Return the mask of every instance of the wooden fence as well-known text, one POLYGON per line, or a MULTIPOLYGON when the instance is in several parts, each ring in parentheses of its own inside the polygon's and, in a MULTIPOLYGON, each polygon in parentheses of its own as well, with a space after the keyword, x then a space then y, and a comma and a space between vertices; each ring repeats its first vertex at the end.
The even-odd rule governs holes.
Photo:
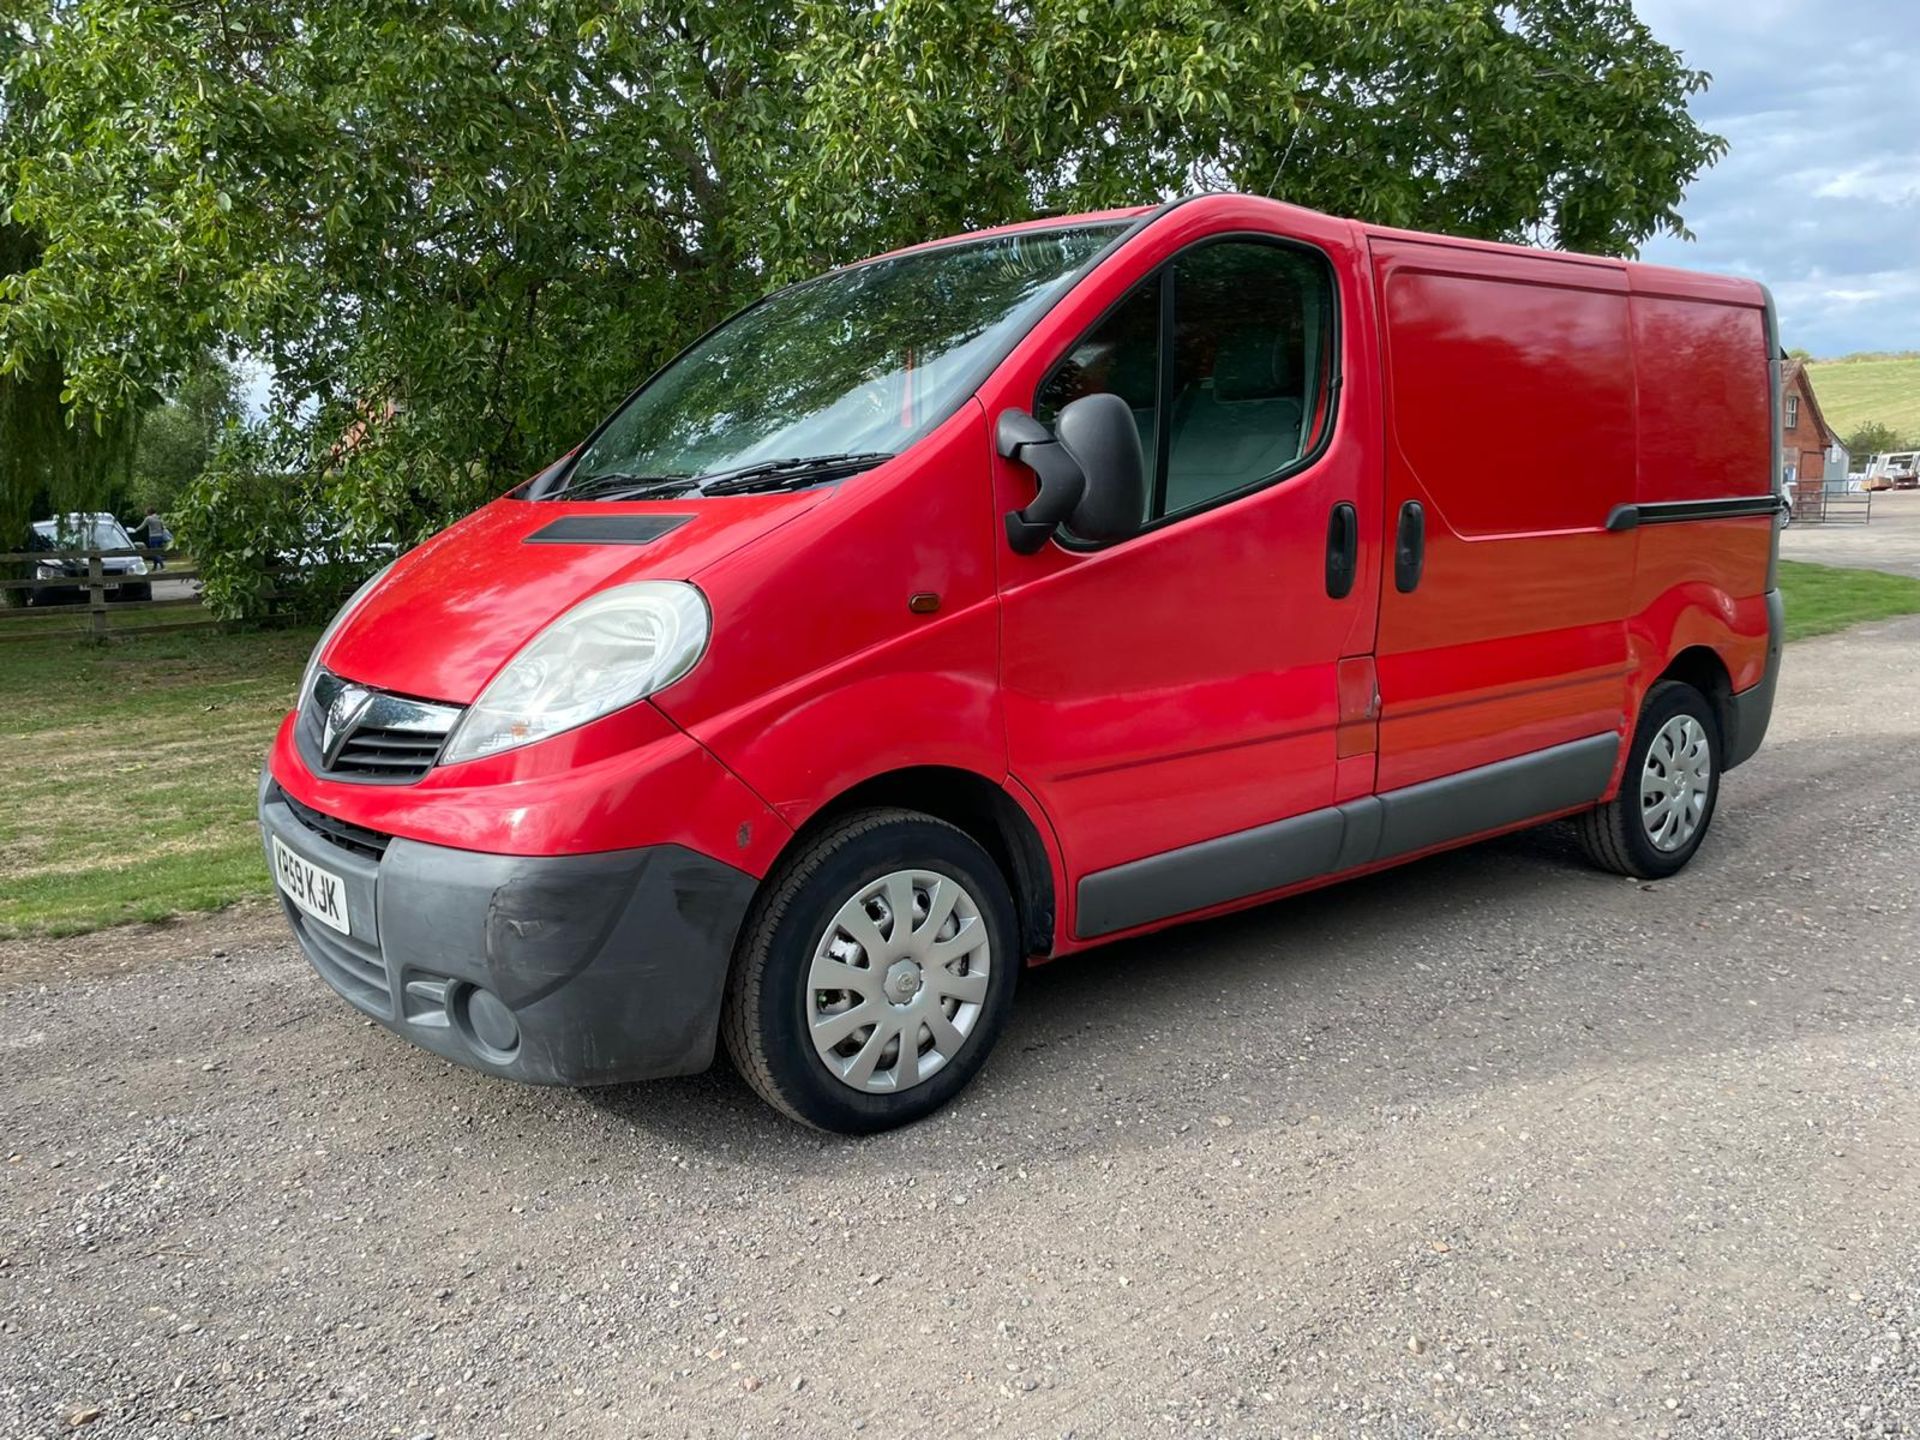
POLYGON ((186 552, 143 549, 71 549, 0 553, 0 594, 7 601, 0 609, 0 642, 76 634, 104 637, 119 633, 157 634, 217 624, 202 605, 197 572, 186 552), (149 562, 145 575, 109 573, 104 561, 133 556, 149 562), (85 574, 43 577, 33 573, 42 567, 85 564, 85 574), (48 595, 77 590, 85 595, 81 602, 41 603, 48 595), (154 570, 152 561, 163 558, 170 563, 165 570, 154 570), (130 587, 146 598, 122 598, 130 587), (13 578, 13 571, 25 570, 23 578, 13 578))

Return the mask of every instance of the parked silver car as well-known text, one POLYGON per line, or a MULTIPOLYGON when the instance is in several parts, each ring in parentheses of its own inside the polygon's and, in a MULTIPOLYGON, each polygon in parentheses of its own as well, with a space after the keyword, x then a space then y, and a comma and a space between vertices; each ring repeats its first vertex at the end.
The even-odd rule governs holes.
MULTIPOLYGON (((34 578, 40 580, 74 579, 75 585, 43 585, 28 592, 28 603, 36 606, 87 602, 88 561, 69 552, 88 550, 133 551, 139 549, 119 520, 107 512, 72 512, 32 523, 28 549, 34 552, 49 552, 46 559, 35 561, 34 578)), ((100 563, 109 600, 144 601, 153 598, 148 561, 135 554, 104 556, 100 563)))

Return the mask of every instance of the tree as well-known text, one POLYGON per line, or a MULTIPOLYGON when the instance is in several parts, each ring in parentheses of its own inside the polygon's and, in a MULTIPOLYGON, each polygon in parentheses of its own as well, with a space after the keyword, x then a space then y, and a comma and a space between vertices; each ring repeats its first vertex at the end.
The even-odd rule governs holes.
POLYGON ((1849 453, 1855 460, 1864 462, 1870 456, 1900 451, 1909 448, 1893 428, 1881 422, 1871 421, 1858 426, 1846 437, 1844 442, 1849 453))
POLYGON ((232 368, 217 355, 208 354, 195 364, 164 404, 141 415, 131 467, 134 504, 171 511, 187 487, 204 473, 228 425, 238 420, 241 414, 237 378, 232 368))
POLYGON ((1654 38, 1625 0, 1108 0, 989 0, 688 4, 634 0, 337 0, 15 1, 36 5, 10 74, 39 98, 36 140, 11 161, 14 215, 45 239, 35 261, 0 281, 0 361, 17 373, 56 355, 70 404, 101 415, 137 410, 211 348, 247 347, 273 367, 276 433, 351 525, 410 539, 575 444, 608 404, 700 330, 775 282, 910 240, 1060 209, 1135 203, 1199 187, 1242 187, 1380 221, 1623 254, 1654 231, 1679 231, 1683 187, 1723 149, 1685 108, 1707 80, 1654 38))
MULTIPOLYGON (((37 511, 89 510, 108 506, 113 486, 125 483, 134 430, 132 409, 124 406, 106 414, 77 411, 70 403, 64 359, 58 340, 49 339, 0 364, 0 554, 21 547, 28 517, 37 511)), ((0 296, 14 279, 34 271, 44 256, 45 235, 13 216, 15 161, 31 152, 39 133, 40 96, 29 86, 20 84, 15 66, 27 37, 18 27, 0 22, 0 296)))

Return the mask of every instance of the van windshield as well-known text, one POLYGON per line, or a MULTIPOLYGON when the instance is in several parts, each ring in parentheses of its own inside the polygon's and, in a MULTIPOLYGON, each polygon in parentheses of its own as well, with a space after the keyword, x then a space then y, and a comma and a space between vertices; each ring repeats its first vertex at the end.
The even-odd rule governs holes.
POLYGON ((565 485, 546 499, 626 498, 780 488, 840 478, 897 454, 951 415, 1004 352, 1125 228, 1125 221, 1040 229, 932 248, 850 267, 777 292, 712 332, 652 379, 581 453, 565 485))

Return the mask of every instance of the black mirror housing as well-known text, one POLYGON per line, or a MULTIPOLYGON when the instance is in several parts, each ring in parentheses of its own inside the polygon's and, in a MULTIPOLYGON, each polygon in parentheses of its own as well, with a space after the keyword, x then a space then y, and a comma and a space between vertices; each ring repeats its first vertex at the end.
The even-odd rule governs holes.
POLYGON ((1076 535, 1092 541, 1106 542, 1125 538, 1140 530, 1146 505, 1146 467, 1137 424, 1125 400, 1111 392, 1086 395, 1064 407, 1055 426, 1059 442, 1075 459, 1087 478, 1082 495, 1067 522, 1076 535))
POLYGON ((1009 545, 1018 554, 1036 554, 1079 504, 1085 489, 1085 474, 1071 455, 1039 421, 1024 410, 1003 411, 996 426, 996 448, 1001 456, 1032 468, 1039 481, 1039 494, 1024 508, 1005 515, 1009 545))
POLYGON ((1032 468, 1039 480, 1039 493, 1029 505, 1005 516, 1010 546, 1019 554, 1036 553, 1064 522, 1083 538, 1101 542, 1125 538, 1140 529, 1146 500, 1145 461, 1131 410, 1118 395, 1100 393, 1081 397, 1062 409, 1053 433, 1025 411, 1009 410, 1001 414, 995 436, 1000 455, 1032 468))

